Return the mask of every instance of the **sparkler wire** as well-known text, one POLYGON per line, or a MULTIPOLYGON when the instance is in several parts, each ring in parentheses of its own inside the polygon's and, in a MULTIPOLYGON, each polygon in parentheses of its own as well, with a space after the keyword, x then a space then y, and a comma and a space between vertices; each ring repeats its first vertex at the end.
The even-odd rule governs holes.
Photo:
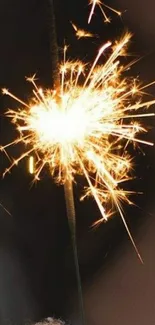
MULTIPOLYGON (((72 245, 74 261, 75 265, 78 290, 79 305, 81 316, 81 324, 85 325, 85 319, 83 302, 83 298, 81 282, 81 281, 78 258, 77 246, 76 237, 76 217, 74 200, 73 187, 73 183, 71 179, 66 179, 65 183, 64 184, 64 189, 66 208, 68 223, 70 231, 72 245)), ((52 74, 53 80, 54 85, 59 88, 60 86, 59 72, 58 65, 58 49, 56 33, 55 17, 54 12, 54 1, 52 0, 48 0, 50 5, 51 14, 51 18, 50 21, 51 21, 50 28, 50 44, 51 50, 52 66, 53 70, 52 74)))
POLYGON ((68 222, 70 230, 72 243, 73 248, 74 260, 76 271, 76 276, 78 284, 78 293, 80 308, 81 314, 82 324, 85 324, 85 318, 84 311, 83 298, 81 282, 79 266, 78 257, 77 247, 76 236, 76 219, 75 208, 74 199, 73 188, 73 184, 72 180, 66 180, 64 185, 64 189, 65 197, 66 207, 68 222))
POLYGON ((59 86, 58 69, 58 50, 56 32, 55 16, 54 11, 54 1, 52 0, 47 0, 49 8, 48 12, 49 20, 48 18, 49 30, 50 50, 51 58, 52 58, 51 62, 52 66, 52 80, 54 84, 54 86, 59 86))

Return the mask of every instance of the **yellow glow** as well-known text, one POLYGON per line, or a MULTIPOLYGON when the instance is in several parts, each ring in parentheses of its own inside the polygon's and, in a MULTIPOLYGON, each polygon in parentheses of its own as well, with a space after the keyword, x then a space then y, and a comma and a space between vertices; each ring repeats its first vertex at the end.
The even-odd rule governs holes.
POLYGON ((101 219, 96 222, 96 224, 108 219, 114 211, 114 205, 121 217, 139 257, 140 257, 135 244, 125 221, 122 210, 122 202, 125 201, 130 205, 131 203, 128 197, 132 192, 123 190, 123 183, 131 178, 130 170, 132 170, 132 159, 129 155, 127 147, 130 142, 137 143, 152 144, 138 138, 137 134, 146 130, 134 119, 154 115, 142 112, 143 107, 148 107, 154 104, 155 100, 144 102, 141 99, 141 92, 146 86, 139 88, 134 79, 123 78, 122 74, 127 68, 123 67, 118 60, 126 48, 131 35, 127 34, 113 47, 109 41, 101 47, 91 67, 78 61, 72 62, 66 60, 66 46, 64 50, 64 61, 60 67, 60 74, 61 84, 60 88, 46 91, 37 87, 34 76, 28 79, 34 86, 34 96, 29 103, 25 103, 12 94, 7 89, 3 89, 3 93, 9 95, 20 103, 23 106, 17 110, 8 110, 6 114, 16 126, 19 136, 16 140, 0 149, 6 151, 7 147, 13 144, 17 144, 21 142, 25 143, 25 152, 18 158, 12 162, 10 166, 4 173, 4 176, 15 165, 16 165, 25 157, 32 154, 35 155, 35 179, 38 180, 44 166, 48 164, 51 174, 57 183, 63 184, 68 178, 76 182, 76 175, 84 175, 88 185, 82 198, 92 196, 96 202, 101 214, 101 219), (99 66, 98 61, 107 48, 111 53, 107 61, 99 66))
POLYGON ((34 174, 35 170, 34 167, 34 158, 35 157, 31 156, 29 158, 29 172, 30 174, 34 174))

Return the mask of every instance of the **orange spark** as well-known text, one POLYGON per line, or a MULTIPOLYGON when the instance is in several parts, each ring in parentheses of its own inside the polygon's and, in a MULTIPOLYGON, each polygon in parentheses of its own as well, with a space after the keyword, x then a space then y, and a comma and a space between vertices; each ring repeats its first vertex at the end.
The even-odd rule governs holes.
POLYGON ((71 22, 72 26, 75 31, 76 35, 78 39, 83 38, 90 38, 95 37, 97 36, 89 32, 82 29, 77 28, 77 26, 71 22))

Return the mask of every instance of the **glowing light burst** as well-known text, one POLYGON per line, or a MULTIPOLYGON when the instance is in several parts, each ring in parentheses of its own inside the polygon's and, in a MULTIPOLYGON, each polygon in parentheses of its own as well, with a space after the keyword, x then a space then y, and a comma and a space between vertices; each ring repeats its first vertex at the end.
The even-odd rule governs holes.
POLYGON ((119 16, 121 16, 121 12, 105 4, 104 1, 102 4, 102 1, 98 0, 89 0, 89 3, 92 5, 88 20, 88 23, 90 23, 93 15, 94 13, 95 8, 97 5, 100 9, 103 15, 104 19, 105 22, 109 23, 111 21, 109 17, 106 14, 103 8, 104 7, 108 9, 113 12, 119 16))
POLYGON ((101 213, 101 219, 96 222, 96 224, 108 219, 114 211, 115 206, 123 221, 135 249, 140 259, 141 258, 125 221, 122 206, 122 201, 126 201, 129 205, 131 203, 128 196, 133 193, 124 190, 121 184, 131 178, 130 171, 132 168, 132 160, 127 150, 127 145, 131 142, 152 145, 152 143, 141 140, 136 136, 140 132, 145 132, 145 129, 134 119, 154 115, 142 112, 136 111, 154 104, 155 100, 144 102, 141 99, 143 90, 146 86, 140 88, 135 79, 123 78, 122 73, 128 68, 122 66, 117 59, 124 54, 127 44, 130 38, 130 34, 126 34, 122 39, 113 46, 110 42, 103 45, 100 49, 90 69, 86 65, 79 61, 71 62, 66 60, 66 46, 64 52, 64 61, 60 68, 61 87, 57 89, 44 91, 40 88, 38 88, 34 76, 28 79, 34 87, 32 100, 28 103, 24 102, 5 89, 3 89, 3 93, 9 95, 21 104, 22 108, 15 110, 8 110, 6 114, 16 126, 19 136, 16 140, 0 149, 6 152, 6 148, 14 144, 25 143, 25 152, 18 158, 12 161, 11 166, 4 172, 4 176, 13 166, 18 164, 23 158, 29 155, 35 154, 35 179, 38 180, 43 168, 48 164, 51 174, 57 183, 63 184, 66 180, 71 180, 76 182, 76 175, 83 175, 87 181, 88 185, 82 199, 91 195, 95 200, 101 213), (112 52, 105 64, 99 65, 98 61, 107 48, 112 52))

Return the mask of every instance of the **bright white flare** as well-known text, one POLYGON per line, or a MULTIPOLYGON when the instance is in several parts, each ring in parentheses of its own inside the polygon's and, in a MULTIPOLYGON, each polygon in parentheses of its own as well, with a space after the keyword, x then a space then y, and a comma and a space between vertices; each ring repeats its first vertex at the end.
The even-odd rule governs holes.
MULTIPOLYGON (((59 89, 44 91, 36 86, 35 77, 27 79, 34 85, 34 97, 29 104, 25 103, 12 94, 4 88, 2 92, 9 95, 22 104, 22 108, 18 110, 8 110, 7 116, 12 118, 12 121, 16 126, 19 133, 19 138, 2 148, 6 153, 6 148, 13 144, 17 144, 21 142, 25 144, 25 152, 17 159, 13 161, 10 167, 6 170, 4 174, 26 156, 35 154, 35 179, 39 179, 40 174, 45 165, 48 165, 52 175, 58 183, 64 183, 68 178, 76 182, 76 175, 83 175, 86 179, 88 185, 82 198, 92 195, 95 200, 101 213, 101 219, 96 224, 108 219, 114 211, 114 206, 118 210, 137 253, 140 259, 138 251, 125 221, 122 210, 122 201, 130 202, 128 195, 133 193, 123 189, 123 183, 131 178, 130 171, 132 168, 132 159, 129 155, 127 148, 129 142, 151 144, 151 143, 141 140, 136 136, 140 132, 145 132, 145 129, 134 119, 154 115, 136 111, 154 104, 155 100, 144 102, 141 101, 142 91, 146 86, 139 88, 135 79, 122 78, 122 73, 128 68, 122 66, 118 60, 119 57, 124 54, 128 42, 130 38, 130 34, 126 34, 123 38, 112 47, 112 53, 104 64, 98 65, 99 60, 106 49, 111 49, 110 41, 102 46, 89 70, 88 66, 78 61, 72 62, 64 60, 64 63, 60 67, 60 75, 61 85, 59 89)), ((66 46, 64 52, 64 59, 66 56, 66 46)))

